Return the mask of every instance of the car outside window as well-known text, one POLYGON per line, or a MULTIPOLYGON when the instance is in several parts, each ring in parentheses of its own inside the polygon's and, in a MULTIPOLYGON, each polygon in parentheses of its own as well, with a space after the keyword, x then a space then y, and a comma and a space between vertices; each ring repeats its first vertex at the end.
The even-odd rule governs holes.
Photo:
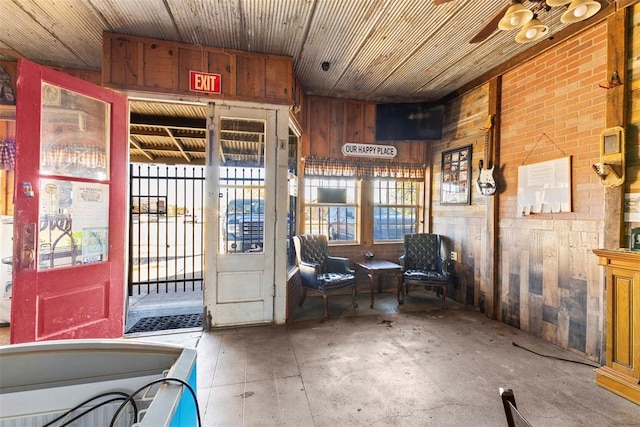
POLYGON ((231 200, 227 206, 222 226, 223 234, 223 239, 227 253, 236 252, 252 252, 261 251, 263 247, 264 219, 264 199, 259 199, 243 198, 231 200))
POLYGON ((355 178, 327 178, 305 177, 305 220, 304 227, 305 233, 318 234, 326 234, 331 242, 357 242, 358 218, 358 213, 356 201, 357 191, 357 183, 355 178), (343 189, 345 198, 339 202, 324 202, 318 197, 319 189, 343 189))
POLYGON ((419 182, 389 179, 390 180, 375 180, 373 187, 374 192, 373 231, 374 242, 394 241, 403 240, 405 234, 415 233, 417 229, 417 222, 421 187, 419 182))
POLYGON ((329 230, 328 236, 330 240, 349 241, 356 240, 356 211, 354 207, 332 207, 327 210, 328 231, 329 230))

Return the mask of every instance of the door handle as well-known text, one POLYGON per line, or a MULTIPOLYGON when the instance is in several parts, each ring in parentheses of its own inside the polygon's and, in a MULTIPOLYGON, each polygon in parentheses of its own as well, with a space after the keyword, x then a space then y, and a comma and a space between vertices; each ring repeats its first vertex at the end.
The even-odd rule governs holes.
POLYGON ((23 270, 33 269, 35 257, 35 252, 33 248, 23 248, 23 250, 21 256, 21 266, 23 270))
POLYGON ((35 230, 36 224, 26 224, 22 226, 21 235, 21 249, 19 253, 20 262, 19 262, 21 270, 33 270, 35 266, 35 248, 34 244, 35 240, 35 230))

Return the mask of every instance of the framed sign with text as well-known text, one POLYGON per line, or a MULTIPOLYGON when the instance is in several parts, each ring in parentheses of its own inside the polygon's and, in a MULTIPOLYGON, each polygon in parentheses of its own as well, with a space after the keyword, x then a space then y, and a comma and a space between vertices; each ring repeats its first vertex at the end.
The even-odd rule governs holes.
POLYGON ((471 161, 472 153, 472 145, 463 147, 443 152, 442 157, 441 205, 465 204, 470 204, 471 161))

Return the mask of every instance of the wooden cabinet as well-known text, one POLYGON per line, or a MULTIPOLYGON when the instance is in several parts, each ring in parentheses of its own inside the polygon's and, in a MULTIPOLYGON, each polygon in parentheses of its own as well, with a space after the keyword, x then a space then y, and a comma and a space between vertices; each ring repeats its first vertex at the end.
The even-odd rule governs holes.
MULTIPOLYGON (((0 171, 0 215, 13 215, 13 200, 14 178, 15 174, 13 170, 7 170, 4 166, 0 171)), ((16 132, 15 111, 15 105, 0 105, 0 151, 3 147, 5 141, 10 140, 15 141, 16 132)))
POLYGON ((634 252, 627 250, 610 250, 598 249, 593 251, 599 258, 599 264, 606 267, 606 365, 596 370, 596 383, 605 388, 640 405, 640 252, 634 252))
POLYGON ((1 105, 0 103, 0 120, 15 121, 15 115, 16 117, 15 109, 15 105, 1 105))

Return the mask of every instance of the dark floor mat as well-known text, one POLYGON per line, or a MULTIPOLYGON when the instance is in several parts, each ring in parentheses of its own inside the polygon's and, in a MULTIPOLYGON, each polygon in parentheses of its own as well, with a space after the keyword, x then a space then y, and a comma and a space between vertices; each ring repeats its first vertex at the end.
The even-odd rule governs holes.
POLYGON ((134 333, 149 332, 187 328, 201 328, 203 324, 202 312, 196 314, 187 314, 141 318, 134 326, 127 331, 127 333, 134 333))

